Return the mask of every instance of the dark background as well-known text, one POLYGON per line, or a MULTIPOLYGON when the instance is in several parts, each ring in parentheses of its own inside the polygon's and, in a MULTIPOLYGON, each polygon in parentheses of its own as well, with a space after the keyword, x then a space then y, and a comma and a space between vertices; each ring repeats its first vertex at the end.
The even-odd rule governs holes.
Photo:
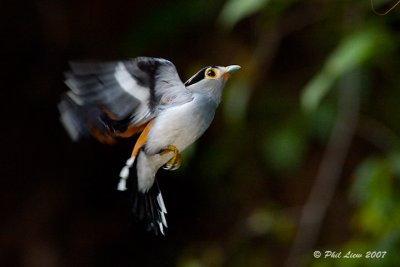
MULTIPOLYGON (((36 267, 71 266, 168 266, 191 267, 214 266, 394 266, 399 262, 400 236, 399 189, 400 167, 400 86, 399 80, 400 58, 399 7, 382 16, 373 11, 370 1, 263 0, 245 1, 186 0, 182 1, 81 1, 43 0, 2 3, 2 84, 1 88, 2 136, 0 204, 1 208, 0 265, 36 267), (66 87, 63 83, 63 74, 71 60, 107 60, 124 59, 137 56, 163 57, 174 62, 183 81, 203 66, 237 64, 243 67, 227 84, 222 104, 210 129, 185 155, 182 168, 175 172, 159 171, 158 178, 167 207, 169 228, 165 237, 156 237, 146 232, 130 213, 130 193, 116 192, 118 174, 133 146, 135 140, 123 140, 115 146, 104 146, 91 139, 72 144, 60 123, 57 104, 66 87), (387 251, 385 259, 314 259, 313 250, 364 253, 371 251, 387 251)), ((397 1, 376 1, 375 8, 379 14, 388 10, 397 1)))

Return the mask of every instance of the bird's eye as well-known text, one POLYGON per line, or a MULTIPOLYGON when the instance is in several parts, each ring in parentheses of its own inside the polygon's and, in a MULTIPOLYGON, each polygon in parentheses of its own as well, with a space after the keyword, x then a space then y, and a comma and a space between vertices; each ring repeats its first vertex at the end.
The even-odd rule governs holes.
POLYGON ((206 70, 205 75, 207 78, 216 78, 217 76, 217 72, 212 68, 210 68, 206 70))

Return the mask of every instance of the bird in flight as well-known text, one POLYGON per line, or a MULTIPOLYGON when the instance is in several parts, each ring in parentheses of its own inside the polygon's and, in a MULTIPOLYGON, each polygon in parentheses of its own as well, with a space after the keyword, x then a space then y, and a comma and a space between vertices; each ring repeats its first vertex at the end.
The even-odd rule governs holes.
POLYGON ((109 144, 115 143, 117 138, 127 138, 139 135, 130 155, 119 175, 120 179, 117 190, 126 191, 128 178, 133 181, 128 187, 135 191, 133 205, 134 214, 146 224, 148 230, 163 235, 167 224, 165 216, 167 211, 155 177, 159 168, 163 167, 167 170, 177 170, 181 164, 181 152, 199 138, 210 125, 221 99, 223 88, 228 78, 241 67, 237 65, 204 67, 184 83, 180 79, 174 64, 165 59, 148 57, 139 57, 128 60, 102 63, 74 62, 70 63, 71 70, 65 73, 65 82, 69 89, 63 96, 58 106, 61 116, 61 121, 72 140, 76 141, 84 137, 92 136, 102 143, 109 144))

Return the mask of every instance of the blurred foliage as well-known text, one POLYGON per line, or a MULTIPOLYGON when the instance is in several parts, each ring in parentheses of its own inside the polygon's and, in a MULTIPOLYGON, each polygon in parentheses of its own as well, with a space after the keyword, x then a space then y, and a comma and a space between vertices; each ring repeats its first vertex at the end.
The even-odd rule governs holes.
POLYGON ((384 47, 387 53, 387 50, 392 48, 392 40, 385 33, 385 28, 372 25, 366 25, 364 30, 363 28, 352 33, 340 43, 337 49, 331 53, 322 70, 305 86, 303 95, 302 96, 302 107, 307 111, 315 110, 316 107, 329 89, 333 87, 334 82, 340 77, 344 75, 348 72, 358 67, 372 57, 379 56, 380 49, 384 47))
POLYGON ((224 6, 219 17, 220 23, 226 27, 231 28, 237 23, 248 16, 253 14, 260 10, 261 8, 265 8, 266 4, 269 0, 250 0, 246 1, 236 0, 229 0, 224 6))
MULTIPOLYGON (((284 266, 293 244, 303 206, 315 181, 341 110, 340 100, 347 86, 358 86, 360 107, 349 152, 340 156, 343 161, 341 173, 314 249, 361 253, 369 251, 388 251, 384 259, 314 259, 311 251, 300 259, 304 266, 324 267, 343 266, 397 266, 400 261, 400 84, 400 6, 383 16, 373 13, 370 1, 267 0, 99 1, 86 0, 79 2, 40 0, 21 7, 19 1, 5 20, 11 24, 6 52, 15 51, 5 64, 17 69, 16 74, 7 76, 14 84, 4 88, 20 88, 12 92, 9 111, 20 105, 21 99, 27 102, 18 114, 4 113, 13 120, 4 124, 17 133, 6 144, 14 153, 4 153, 8 161, 2 165, 12 174, 2 192, 6 225, 2 231, 0 266, 127 266, 230 267, 249 266, 253 267, 284 266), (117 175, 134 141, 128 140, 110 149, 89 141, 71 145, 57 118, 56 104, 65 88, 62 84, 62 74, 68 60, 94 58, 99 60, 134 57, 139 55, 165 57, 175 63, 183 81, 203 66, 237 64, 243 67, 228 83, 214 122, 204 136, 184 153, 183 167, 176 173, 159 172, 158 176, 168 210, 169 228, 165 239, 152 238, 138 224, 131 224, 130 209, 124 195, 116 195, 117 175), (127 234, 128 223, 133 230, 127 234), (9 264, 1 264, 4 257, 9 264)), ((375 9, 381 13, 395 2, 373 0, 375 9)))
POLYGON ((400 261, 400 257, 397 252, 400 244, 400 218, 398 211, 400 208, 399 193, 400 171, 400 151, 396 151, 385 156, 372 156, 365 159, 357 168, 354 173, 355 179, 350 192, 350 199, 355 205, 356 209, 353 216, 351 224, 354 234, 346 243, 335 249, 345 252, 351 251, 365 254, 368 251, 386 251, 386 256, 382 259, 366 259, 366 258, 355 260, 348 259, 344 261, 339 261, 336 259, 327 259, 326 261, 316 263, 312 266, 396 266, 400 261))
POLYGON ((303 161, 307 146, 306 139, 306 134, 304 131, 303 125, 296 125, 289 121, 287 125, 281 126, 266 135, 264 145, 263 143, 264 158, 272 170, 276 170, 279 173, 284 173, 292 170, 296 170, 303 165, 303 161))

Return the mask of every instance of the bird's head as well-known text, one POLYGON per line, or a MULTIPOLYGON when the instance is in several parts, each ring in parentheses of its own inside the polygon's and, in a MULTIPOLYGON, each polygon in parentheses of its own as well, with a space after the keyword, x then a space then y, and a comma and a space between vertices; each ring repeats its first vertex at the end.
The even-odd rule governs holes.
POLYGON ((199 71, 188 80, 185 83, 186 88, 191 91, 200 93, 209 94, 212 99, 218 104, 220 101, 222 90, 228 78, 239 69, 242 68, 238 65, 230 65, 225 67, 221 66, 209 66, 204 68, 199 71))

